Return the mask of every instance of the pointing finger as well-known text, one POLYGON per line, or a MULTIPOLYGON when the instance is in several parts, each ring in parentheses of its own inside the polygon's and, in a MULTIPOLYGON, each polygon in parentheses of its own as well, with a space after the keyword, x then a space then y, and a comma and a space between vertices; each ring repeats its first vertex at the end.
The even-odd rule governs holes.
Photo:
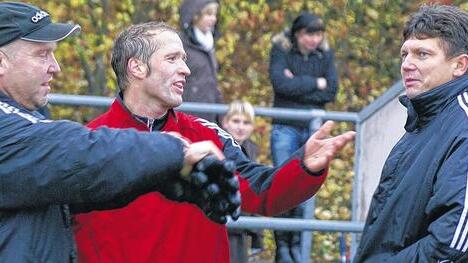
POLYGON ((318 140, 325 138, 330 135, 331 132, 335 125, 336 124, 332 121, 326 121, 312 136, 312 138, 316 139, 320 139, 318 140))

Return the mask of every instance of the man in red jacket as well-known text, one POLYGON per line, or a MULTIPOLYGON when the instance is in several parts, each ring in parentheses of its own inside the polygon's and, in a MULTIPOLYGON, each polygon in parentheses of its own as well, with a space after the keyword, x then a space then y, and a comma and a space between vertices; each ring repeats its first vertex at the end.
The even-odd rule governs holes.
MULTIPOLYGON (((121 92, 108 111, 90 123, 89 127, 93 129, 103 126, 118 128, 134 128, 141 131, 154 131, 177 132, 191 142, 210 140, 222 150, 226 158, 234 161, 240 184, 242 199, 242 209, 247 212, 270 216, 295 206, 314 195, 326 178, 328 164, 336 153, 348 142, 354 139, 354 132, 348 132, 335 137, 327 138, 333 126, 333 122, 328 122, 308 140, 305 146, 280 167, 273 168, 254 163, 246 157, 231 136, 216 125, 199 118, 174 111, 173 108, 180 105, 186 77, 191 73, 185 62, 186 55, 177 31, 163 23, 150 22, 129 27, 117 37, 112 55, 112 63, 121 92)), ((127 207, 110 211, 94 212, 76 216, 76 238, 81 262, 209 262, 216 263, 229 261, 229 250, 226 227, 210 220, 194 204, 173 202, 155 192, 144 195, 132 202, 127 207)))

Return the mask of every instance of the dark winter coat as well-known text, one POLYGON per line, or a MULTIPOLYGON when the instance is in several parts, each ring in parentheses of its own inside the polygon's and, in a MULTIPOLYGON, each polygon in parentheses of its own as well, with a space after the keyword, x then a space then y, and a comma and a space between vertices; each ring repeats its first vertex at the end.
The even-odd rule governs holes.
MULTIPOLYGON (((188 102, 219 103, 223 103, 222 95, 218 87, 217 79, 218 65, 216 60, 214 48, 208 51, 204 49, 200 43, 196 39, 194 35, 192 21, 194 15, 201 11, 205 5, 211 2, 217 2, 212 0, 187 0, 182 5, 180 9, 180 15, 181 37, 187 56, 187 64, 192 74, 186 78, 186 84, 184 88, 183 101, 188 102)), ((216 114, 206 113, 196 113, 196 115, 210 121, 219 123, 219 118, 216 114)))
POLYGON ((468 208, 467 182, 468 176, 468 74, 411 99, 404 96, 400 100, 408 109, 408 118, 405 126, 406 132, 392 150, 383 168, 379 185, 373 197, 358 252, 354 262, 421 262, 468 262, 468 238, 466 234, 468 230, 467 214, 468 208))
MULTIPOLYGON (((326 40, 323 41, 321 46, 314 51, 307 55, 303 55, 292 41, 287 30, 273 37, 270 58, 269 76, 274 90, 274 107, 305 109, 323 109, 326 103, 334 101, 338 88, 338 78, 334 62, 334 52, 329 48, 326 40), (317 78, 322 77, 327 80, 327 87, 324 91, 317 88, 317 78), (294 75, 293 79, 286 77, 284 73, 284 69, 289 69, 294 75)), ((302 127, 308 127, 308 123, 303 121, 273 119, 273 124, 281 124, 302 127)))
POLYGON ((76 253, 71 226, 70 213, 88 210, 120 207, 125 205, 141 194, 157 189, 161 184, 162 179, 179 171, 183 164, 182 143, 171 136, 151 133, 138 133, 132 130, 118 131, 105 128, 93 132, 74 122, 43 120, 38 112, 31 112, 0 92, 0 262, 44 262, 59 263, 76 261, 76 253), (162 155, 168 158, 157 158, 162 155))

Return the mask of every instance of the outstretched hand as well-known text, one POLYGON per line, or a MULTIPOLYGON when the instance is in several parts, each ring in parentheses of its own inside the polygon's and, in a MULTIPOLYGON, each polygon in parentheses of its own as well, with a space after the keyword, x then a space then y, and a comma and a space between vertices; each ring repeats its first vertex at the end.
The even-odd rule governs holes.
POLYGON ((308 139, 305 145, 304 164, 311 172, 318 172, 328 167, 329 163, 340 150, 349 142, 353 141, 355 136, 355 131, 349 131, 337 136, 333 137, 329 137, 330 134, 335 125, 333 121, 327 121, 308 139))

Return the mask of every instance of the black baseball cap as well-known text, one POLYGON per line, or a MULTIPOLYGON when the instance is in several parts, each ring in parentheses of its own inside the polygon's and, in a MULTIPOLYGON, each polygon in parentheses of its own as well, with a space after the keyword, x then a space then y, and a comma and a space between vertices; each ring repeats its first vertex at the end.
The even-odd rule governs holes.
POLYGON ((47 12, 35 6, 28 4, 17 2, 2 2, 0 5, 0 47, 19 39, 34 42, 56 42, 62 40, 68 36, 79 32, 81 28, 79 25, 60 23, 52 23, 50 16, 47 12))

